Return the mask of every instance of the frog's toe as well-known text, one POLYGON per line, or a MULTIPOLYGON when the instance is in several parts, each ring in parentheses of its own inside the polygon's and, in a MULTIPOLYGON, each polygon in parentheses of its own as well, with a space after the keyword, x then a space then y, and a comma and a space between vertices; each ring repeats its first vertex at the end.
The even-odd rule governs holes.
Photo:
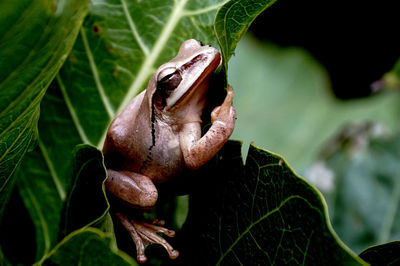
POLYGON ((153 220, 149 223, 142 221, 137 221, 129 218, 125 215, 121 213, 116 213, 116 215, 121 222, 123 226, 127 229, 136 245, 137 253, 137 259, 139 263, 143 263, 147 261, 147 257, 146 257, 144 252, 146 247, 152 244, 160 244, 165 248, 168 253, 170 258, 173 259, 177 258, 179 256, 179 252, 172 247, 166 240, 156 233, 162 233, 170 237, 174 237, 176 233, 172 230, 167 229, 161 226, 165 222, 158 220, 153 220))

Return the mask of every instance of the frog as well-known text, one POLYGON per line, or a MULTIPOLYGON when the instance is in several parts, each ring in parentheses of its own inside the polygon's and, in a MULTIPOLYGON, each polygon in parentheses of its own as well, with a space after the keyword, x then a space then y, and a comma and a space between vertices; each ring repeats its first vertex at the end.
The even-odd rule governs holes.
MULTIPOLYGON (((234 95, 232 87, 228 86, 222 104, 214 108, 211 113, 211 125, 207 131, 202 134, 202 116, 207 100, 207 94, 210 83, 210 78, 222 62, 221 55, 217 49, 194 39, 189 39, 182 43, 175 58, 161 65, 150 78, 147 88, 133 99, 113 120, 109 126, 103 148, 103 152, 106 159, 107 177, 105 184, 107 192, 134 208, 142 210, 151 209, 155 206, 158 198, 157 186, 170 181, 188 171, 193 171, 199 168, 215 156, 230 137, 234 129, 236 117, 236 111, 232 104, 234 95)), ((173 238, 175 232, 164 227, 164 222, 160 220, 147 221, 133 218, 122 212, 116 211, 115 216, 130 234, 132 239, 136 246, 137 260, 141 263, 146 262, 145 248, 152 244, 159 244, 163 246, 171 259, 177 258, 179 254, 159 233, 173 238)))

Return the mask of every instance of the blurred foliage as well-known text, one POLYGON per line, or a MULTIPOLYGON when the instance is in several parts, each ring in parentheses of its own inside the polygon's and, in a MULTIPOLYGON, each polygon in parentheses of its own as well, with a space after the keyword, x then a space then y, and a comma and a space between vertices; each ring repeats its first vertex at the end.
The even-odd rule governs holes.
POLYGON ((79 29, 87 12, 87 1, 36 1, 22 0, 20 1, 0 1, 0 8, 0 152, 0 221, 9 196, 16 181, 15 173, 26 152, 37 144, 37 126, 40 110, 40 103, 50 83, 63 64, 75 41, 79 29))
POLYGON ((394 66, 392 70, 384 75, 381 80, 377 81, 374 85, 375 85, 375 90, 384 89, 400 90, 400 59, 399 59, 394 66))
POLYGON ((244 140, 247 144, 252 141, 263 147, 283 155, 297 172, 301 172, 314 160, 323 144, 345 123, 364 120, 380 122, 391 129, 397 128, 400 115, 400 95, 394 91, 386 92, 367 98, 349 101, 338 101, 330 91, 329 79, 322 66, 303 49, 297 48, 282 48, 272 44, 261 42, 247 35, 236 48, 236 56, 232 58, 229 70, 230 83, 235 90, 236 96, 234 103, 237 109, 238 119, 232 138, 244 140))
POLYGON ((328 203, 330 216, 334 228, 343 241, 354 250, 358 252, 372 245, 400 239, 400 134, 392 135, 386 132, 381 124, 368 123, 348 124, 330 141, 326 145, 322 151, 318 161, 307 171, 307 175, 321 190, 324 194, 328 203))
MULTIPOLYGON (((400 179, 399 173, 400 149, 397 135, 375 137, 371 140, 369 135, 361 130, 349 130, 352 135, 338 141, 345 144, 341 150, 335 150, 335 155, 322 162, 320 156, 322 147, 332 145, 330 140, 344 124, 356 123, 379 123, 381 127, 373 127, 368 130, 383 128, 388 132, 396 132, 399 128, 398 124, 400 96, 398 91, 385 89, 367 98, 348 101, 338 101, 330 91, 329 79, 323 68, 304 50, 299 48, 282 48, 272 44, 259 41, 248 35, 237 47, 236 56, 232 58, 229 70, 230 82, 236 92, 235 105, 238 111, 238 121, 232 138, 244 140, 246 144, 253 141, 257 144, 284 155, 294 169, 300 172, 321 190, 327 199, 331 219, 334 228, 344 242, 357 252, 371 245, 399 239, 400 217, 400 179), (349 137, 359 141, 364 140, 366 147, 353 154, 348 151, 349 137)), ((394 69, 386 75, 393 77, 399 66, 398 62, 394 69)), ((244 153, 248 145, 244 145, 244 153)))

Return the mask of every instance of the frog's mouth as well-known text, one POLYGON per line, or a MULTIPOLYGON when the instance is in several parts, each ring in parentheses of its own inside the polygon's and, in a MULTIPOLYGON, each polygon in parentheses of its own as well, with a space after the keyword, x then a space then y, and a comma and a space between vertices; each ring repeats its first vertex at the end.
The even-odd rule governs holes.
POLYGON ((205 54, 200 54, 194 57, 187 63, 181 66, 178 70, 182 73, 188 73, 179 85, 170 96, 166 100, 166 106, 165 108, 167 111, 178 105, 179 105, 185 101, 185 99, 189 99, 193 93, 197 93, 201 94, 200 90, 206 91, 208 87, 208 83, 211 75, 218 67, 222 62, 220 53, 215 50, 205 54))

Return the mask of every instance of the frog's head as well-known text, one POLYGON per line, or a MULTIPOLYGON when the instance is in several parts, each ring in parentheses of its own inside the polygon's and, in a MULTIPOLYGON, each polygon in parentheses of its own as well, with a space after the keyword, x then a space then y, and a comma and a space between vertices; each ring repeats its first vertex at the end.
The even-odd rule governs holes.
POLYGON ((221 63, 221 57, 218 50, 193 39, 189 39, 182 44, 176 57, 170 61, 160 66, 154 75, 152 81, 153 85, 149 87, 154 90, 151 97, 153 108, 169 116, 182 116, 187 112, 192 113, 197 112, 201 112, 205 104, 208 85, 210 77, 215 70, 221 63))

